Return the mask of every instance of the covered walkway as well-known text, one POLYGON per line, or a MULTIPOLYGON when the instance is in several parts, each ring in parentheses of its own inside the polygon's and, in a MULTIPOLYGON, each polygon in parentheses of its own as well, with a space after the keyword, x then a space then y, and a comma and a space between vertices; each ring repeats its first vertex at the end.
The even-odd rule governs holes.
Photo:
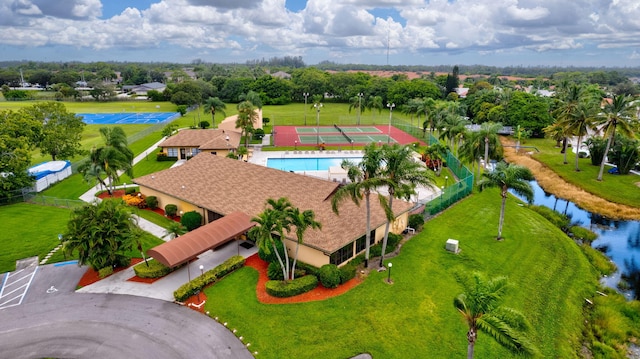
POLYGON ((175 267, 188 262, 194 259, 199 255, 209 250, 212 250, 236 238, 240 235, 246 232, 255 225, 247 214, 240 212, 234 212, 230 214, 196 229, 186 234, 148 250, 148 255, 168 267, 175 267))

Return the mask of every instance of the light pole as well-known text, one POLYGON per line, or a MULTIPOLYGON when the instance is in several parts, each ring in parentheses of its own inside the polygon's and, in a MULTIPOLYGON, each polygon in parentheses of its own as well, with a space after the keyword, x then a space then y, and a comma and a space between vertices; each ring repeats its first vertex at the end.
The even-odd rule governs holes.
POLYGON ((448 176, 445 176, 445 187, 449 186, 448 185, 448 176))
POLYGON ((298 141, 296 139, 294 142, 294 146, 296 147, 294 147, 297 152, 297 145, 298 141))
POLYGON ((353 150, 354 146, 354 141, 352 138, 351 143, 351 150, 353 150))
POLYGON ((316 116, 317 126, 316 130, 317 138, 317 148, 319 145, 319 120, 320 108, 324 107, 322 103, 315 103, 314 106, 315 109, 316 107, 316 116))
POLYGON ((388 277, 387 282, 390 283, 391 283, 391 279, 390 278, 391 274, 392 264, 390 261, 388 264, 388 277))
POLYGON ((445 188, 443 185, 441 188, 441 197, 440 195, 441 199, 440 201, 441 203, 441 211, 443 207, 443 197, 445 188))
MULTIPOLYGON (((201 264, 199 267, 199 268, 201 271, 201 277, 203 277, 203 272, 204 266, 201 264)), ((199 290, 198 293, 198 302, 201 303, 201 299, 200 294, 201 290, 199 290)))
POLYGON ((307 119, 306 115, 307 109, 307 99, 309 95, 309 93, 305 92, 303 95, 305 100, 304 115, 304 124, 306 127, 307 123, 307 119))
POLYGON ((358 93, 359 100, 358 107, 358 117, 357 122, 358 126, 360 125, 361 113, 361 103, 362 97, 365 95, 362 93, 358 93))
POLYGON ((390 144, 390 134, 392 117, 392 113, 394 106, 395 108, 395 103, 387 103, 387 107, 389 108, 390 112, 388 128, 388 138, 387 143, 390 144))

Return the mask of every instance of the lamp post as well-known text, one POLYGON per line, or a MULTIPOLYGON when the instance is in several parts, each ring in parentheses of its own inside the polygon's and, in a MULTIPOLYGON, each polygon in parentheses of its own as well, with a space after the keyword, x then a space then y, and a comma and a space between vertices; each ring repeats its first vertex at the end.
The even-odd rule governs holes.
POLYGON ((391 274, 392 264, 390 261, 388 264, 388 277, 387 282, 390 283, 391 283, 391 279, 390 278, 391 274))
POLYGON ((128 184, 124 183, 123 182, 124 192, 126 195, 126 185, 128 184))
POLYGON ((449 186, 448 185, 448 176, 445 176, 445 187, 449 186))
POLYGON ((319 120, 320 108, 324 107, 322 103, 315 103, 314 106, 315 109, 316 107, 316 118, 317 126, 316 130, 317 138, 317 146, 319 146, 319 120))
POLYGON ((307 111, 307 99, 309 95, 309 93, 305 92, 303 95, 305 100, 304 115, 304 124, 306 127, 307 123, 307 119, 306 115, 307 111))
POLYGON ((361 101, 364 94, 360 92, 361 93, 358 93, 359 102, 358 103, 358 117, 357 122, 358 126, 360 125, 361 113, 361 101))
MULTIPOLYGON (((202 263, 199 267, 199 268, 201 271, 201 276, 203 276, 204 272, 203 274, 204 265, 203 267, 202 263)), ((198 293, 198 302, 201 303, 201 299, 200 294, 201 290, 199 290, 198 293)))
POLYGON ((388 138, 387 143, 390 144, 390 134, 392 118, 392 113, 394 106, 395 108, 395 103, 387 103, 387 107, 389 108, 390 112, 388 128, 388 138))
POLYGON ((296 139, 294 142, 294 146, 296 147, 294 147, 297 152, 297 146, 298 142, 296 139))
POLYGON ((354 146, 354 141, 352 138, 351 143, 351 150, 353 150, 354 146))
POLYGON ((441 203, 441 209, 442 211, 443 203, 443 196, 445 188, 443 185, 441 188, 441 197, 440 195, 441 199, 440 201, 441 203))

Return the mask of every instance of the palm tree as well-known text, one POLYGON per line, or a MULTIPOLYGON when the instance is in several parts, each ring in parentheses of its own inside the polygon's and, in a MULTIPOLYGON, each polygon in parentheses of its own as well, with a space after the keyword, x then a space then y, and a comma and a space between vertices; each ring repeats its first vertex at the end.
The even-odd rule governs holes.
MULTIPOLYGON (((596 118, 597 102, 588 99, 580 101, 574 109, 570 116, 559 122, 559 125, 564 128, 567 133, 577 137, 575 160, 575 171, 580 171, 579 166, 579 155, 583 137, 587 135, 589 129, 593 128, 593 124, 596 118)), ((565 159, 566 157, 566 150, 565 152, 565 159)))
POLYGON ((215 128, 215 117, 216 111, 220 113, 224 116, 226 116, 225 110, 227 106, 217 97, 209 97, 204 104, 203 110, 206 112, 210 112, 212 116, 212 127, 215 128))
POLYGON ((401 110, 402 114, 410 115, 410 128, 413 129, 413 121, 414 115, 418 115, 418 109, 422 101, 421 99, 410 99, 407 103, 407 104, 402 105, 401 110))
POLYGON ((97 270, 111 266, 121 266, 130 263, 127 253, 133 249, 138 241, 140 233, 133 219, 129 208, 121 200, 105 200, 98 203, 88 204, 74 210, 67 225, 67 230, 63 237, 62 247, 66 256, 78 252, 78 263, 82 265, 87 264, 97 270))
POLYGON ((295 270, 298 257, 298 252, 300 244, 303 243, 304 234, 308 228, 317 229, 321 229, 322 227, 321 223, 315 220, 315 213, 311 210, 300 211, 297 207, 292 207, 288 209, 287 214, 288 219, 291 225, 295 226, 295 231, 297 240, 295 254, 291 271, 291 280, 295 279, 295 270))
POLYGON ((246 93, 247 94, 241 94, 239 97, 240 102, 247 101, 252 104, 255 108, 260 109, 262 109, 263 104, 260 96, 261 95, 256 92, 252 90, 251 90, 246 93))
POLYGON ((385 144, 382 148, 382 160, 384 164, 382 171, 381 176, 385 178, 388 191, 388 204, 389 210, 387 214, 387 221, 382 246, 381 256, 379 266, 382 267, 389 234, 390 224, 394 220, 393 211, 393 198, 399 198, 410 199, 411 195, 415 194, 415 189, 416 185, 423 185, 429 187, 433 187, 434 180, 429 171, 422 165, 418 162, 413 160, 413 150, 408 146, 402 146, 398 144, 388 145, 385 144))
POLYGON ((520 195, 526 198, 529 203, 533 200, 533 190, 530 183, 534 178, 532 172, 526 167, 518 165, 510 165, 504 162, 500 162, 492 172, 483 172, 483 178, 479 181, 478 185, 481 191, 488 187, 500 187, 502 200, 497 239, 502 240, 502 229, 504 221, 504 216, 506 201, 508 194, 508 190, 511 189, 520 195))
POLYGON ((383 102, 383 100, 381 96, 370 96, 366 103, 365 107, 371 110, 372 118, 372 123, 375 124, 374 110, 377 110, 379 115, 380 115, 384 107, 383 102))
POLYGON ((601 162, 597 180, 602 181, 603 172, 606 158, 616 133, 616 129, 621 134, 628 137, 634 137, 634 132, 629 120, 634 116, 634 111, 632 99, 628 96, 614 95, 610 102, 606 103, 600 116, 597 125, 603 133, 603 137, 609 137, 606 145, 604 155, 601 162))
POLYGON ((289 230, 290 226, 286 211, 292 208, 291 203, 285 198, 281 198, 277 200, 268 199, 267 204, 271 208, 267 208, 251 220, 257 224, 249 230, 249 235, 256 240, 258 247, 266 253, 274 251, 282 270, 285 280, 289 279, 289 262, 288 253, 285 246, 284 254, 285 258, 282 258, 276 246, 276 241, 283 241, 284 237, 284 231, 289 230))
POLYGON ((362 113, 365 106, 365 104, 362 100, 362 98, 359 92, 359 94, 350 98, 349 99, 349 106, 348 110, 350 114, 352 109, 357 109, 358 113, 357 125, 360 125, 360 117, 362 113))
MULTIPOLYGON (((371 222, 370 205, 370 198, 372 191, 381 186, 387 184, 385 179, 380 177, 382 153, 375 143, 371 143, 365 147, 363 159, 358 165, 348 160, 344 160, 341 165, 343 169, 347 170, 347 175, 351 182, 348 184, 339 188, 332 197, 332 208, 335 213, 339 214, 338 206, 343 201, 349 198, 358 206, 364 197, 366 210, 366 233, 365 268, 369 263, 371 222)), ((388 205, 385 197, 379 194, 378 197, 382 206, 386 213, 388 213, 388 205)))
POLYGON ((564 164, 568 164, 567 157, 567 151, 568 137, 570 134, 565 123, 563 126, 564 122, 573 117, 582 95, 582 88, 573 82, 572 84, 567 87, 561 87, 560 96, 560 104, 557 109, 553 113, 557 119, 557 123, 562 131, 560 131, 562 135, 562 141, 563 143, 561 153, 564 153, 564 164))
POLYGON ((249 101, 243 101, 237 105, 238 109, 238 116, 235 125, 236 128, 240 128, 245 139, 244 147, 248 147, 249 138, 249 134, 253 132, 254 126, 258 119, 258 115, 253 104, 249 101))
POLYGON ((133 175, 132 171, 134 154, 128 147, 127 137, 122 128, 118 127, 108 128, 103 126, 99 131, 105 143, 102 147, 92 149, 87 160, 77 169, 82 173, 86 180, 95 177, 101 184, 105 186, 110 195, 122 171, 131 176, 133 175), (111 187, 100 177, 105 174, 109 180, 111 187))
POLYGON ((432 113, 435 109, 436 103, 434 99, 429 97, 425 97, 422 101, 418 107, 417 111, 424 112, 425 116, 425 120, 423 124, 423 136, 426 132, 426 128, 429 127, 430 134, 433 129, 433 118, 432 113))
POLYGON ((171 221, 171 222, 167 227, 165 231, 165 235, 162 237, 169 237, 169 239, 173 239, 178 237, 187 233, 187 229, 181 223, 173 221, 171 221))
POLYGON ((489 152, 490 146, 494 148, 494 153, 500 151, 496 149, 501 147, 500 142, 498 138, 498 132, 502 127, 501 123, 486 122, 481 124, 480 130, 478 132, 478 136, 480 136, 484 142, 484 152, 485 170, 489 163, 489 152))
POLYGON ((474 355, 474 348, 477 337, 478 329, 492 337, 501 345, 517 353, 534 354, 537 350, 521 332, 529 328, 529 324, 522 313, 512 308, 501 306, 502 299, 507 288, 507 277, 498 277, 487 280, 479 272, 474 272, 471 280, 462 281, 464 291, 454 298, 454 306, 463 317, 468 326, 467 338, 468 342, 467 358, 472 359, 474 355))

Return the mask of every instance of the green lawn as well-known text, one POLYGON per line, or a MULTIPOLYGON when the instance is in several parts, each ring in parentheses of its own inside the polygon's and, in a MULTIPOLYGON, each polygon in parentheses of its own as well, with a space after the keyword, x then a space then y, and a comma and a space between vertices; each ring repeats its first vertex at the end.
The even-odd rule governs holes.
MULTIPOLYGON (((496 190, 489 190, 468 198, 427 223, 424 231, 402 246, 401 254, 393 260, 392 285, 385 284, 387 273, 371 272, 366 281, 346 294, 326 301, 284 305, 267 305, 257 302, 255 291, 257 273, 252 268, 244 268, 205 290, 209 299, 206 310, 243 336, 252 351, 258 351, 261 358, 306 357, 312 352, 314 358, 346 358, 364 352, 371 353, 374 358, 441 358, 464 357, 466 350, 466 326, 453 306, 453 299, 461 290, 453 274, 478 270, 490 276, 507 275, 513 287, 506 298, 505 304, 525 312, 532 325, 531 338, 539 348, 543 357, 577 357, 584 321, 582 310, 584 298, 592 295, 596 287, 596 274, 576 244, 537 214, 509 199, 503 242, 496 241, 500 197, 496 190), (449 254, 443 249, 447 238, 459 239, 462 252, 458 255, 449 254)), ((476 347, 476 357, 481 358, 505 358, 514 356, 481 332, 476 347)))
POLYGON ((4 233, 0 242, 0 273, 15 270, 15 260, 36 256, 42 258, 59 244, 58 235, 66 230, 66 224, 70 217, 71 210, 65 209, 20 203, 7 206, 0 206, 0 217, 4 220, 0 221, 0 233, 4 233))
POLYGON ((632 174, 628 175, 614 175, 607 172, 611 167, 605 166, 605 171, 603 175, 603 181, 596 180, 600 166, 593 166, 589 158, 579 159, 579 164, 580 172, 575 172, 575 154, 569 149, 567 156, 568 165, 563 164, 563 156, 560 152, 560 149, 555 147, 555 141, 548 139, 528 139, 525 146, 534 146, 540 150, 540 152, 534 152, 534 158, 545 164, 565 180, 593 194, 612 202, 624 204, 637 208, 640 204, 640 191, 636 183, 640 182, 640 177, 632 174))
MULTIPOLYGON (((67 223, 70 218, 71 210, 48 206, 44 206, 22 203, 6 206, 0 206, 0 217, 4 219, 0 223, 0 231, 3 235, 0 244, 0 273, 16 270, 15 265, 16 260, 34 256, 38 256, 41 259, 59 244, 58 234, 65 232, 67 223), (29 225, 36 222, 38 225, 29 225)), ((164 242, 144 231, 141 241, 145 251, 164 242)), ((76 258, 64 256, 62 252, 58 251, 49 259, 48 264, 76 258)), ((141 257, 140 252, 135 249, 129 254, 133 257, 141 257)))

